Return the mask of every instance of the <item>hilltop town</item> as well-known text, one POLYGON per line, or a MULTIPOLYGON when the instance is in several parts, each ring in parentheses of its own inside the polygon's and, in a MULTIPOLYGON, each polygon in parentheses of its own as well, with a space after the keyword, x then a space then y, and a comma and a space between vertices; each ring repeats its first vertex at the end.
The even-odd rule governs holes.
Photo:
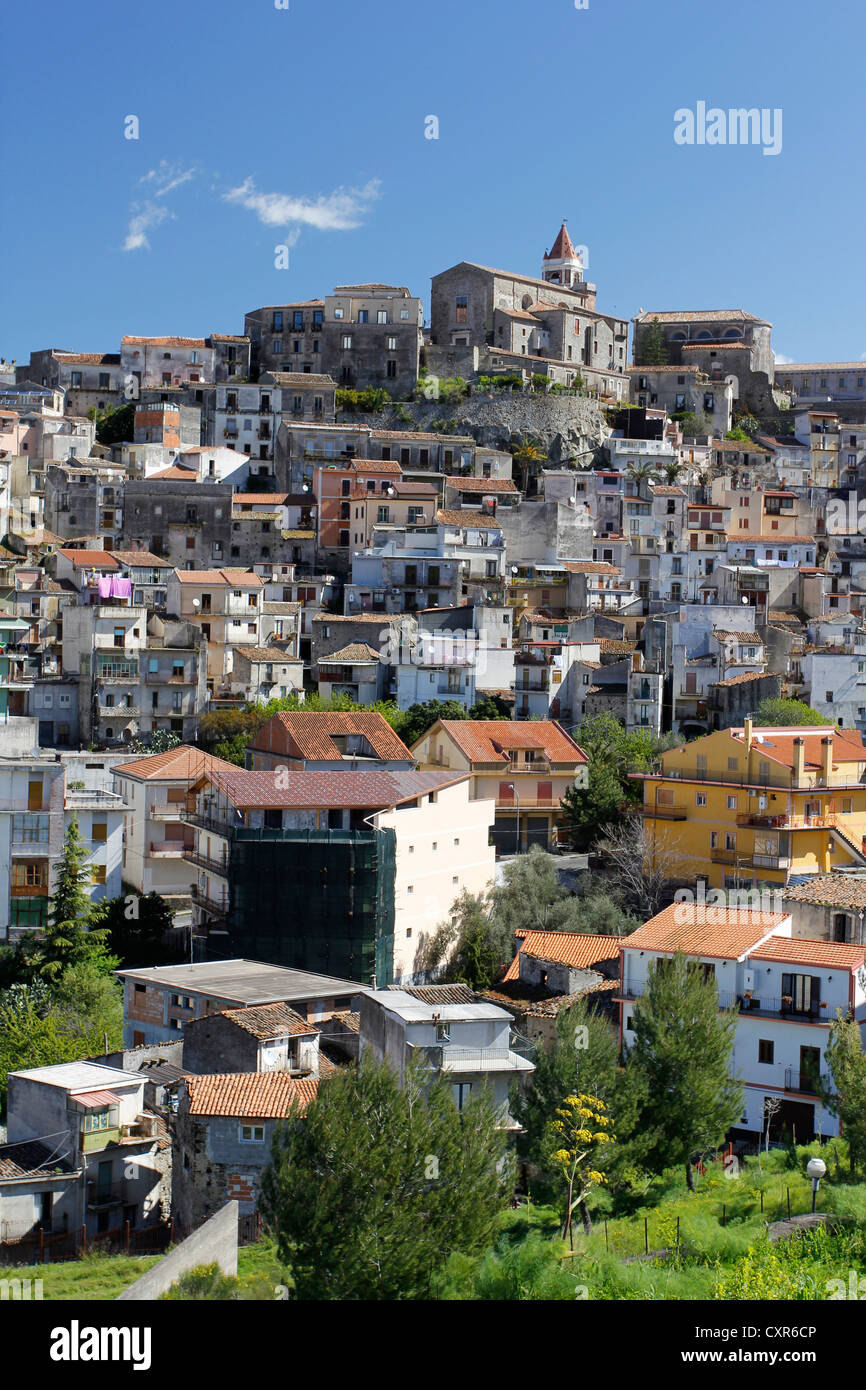
MULTIPOLYGON (((683 1169, 689 1189, 705 1168, 850 1137, 851 1175, 866 1157, 854 1144, 861 1094, 838 1058, 866 1018, 866 362, 776 363, 769 321, 743 308, 642 308, 630 321, 608 313, 564 222, 534 268, 503 270, 465 260, 432 276, 427 323, 420 288, 377 283, 324 286, 321 299, 252 308, 205 337, 128 335, 98 351, 34 347, 27 362, 0 361, 0 1267, 72 1259, 96 1248, 155 1255, 236 1210, 244 1242, 289 1226, 270 1164, 284 1126, 386 1070, 405 1097, 419 1073, 446 1086, 456 1111, 487 1136, 493 1184, 513 1161, 506 1202, 555 1186, 553 1072, 589 1122, 631 1148, 602 1174, 611 1206, 637 1173, 683 1169), (671 1101, 668 1137, 649 1059, 666 1045, 659 1019, 693 991, 719 1055, 682 1054, 714 1091, 700 1115, 671 1101), (639 1102, 623 1102, 616 1078, 643 1068, 639 1102)), ((577 1202, 570 1193, 561 1238, 592 1232, 597 1169, 577 1202)), ((297 1286, 314 1297, 365 1297, 366 1284, 330 1286, 313 1259, 297 1286)))

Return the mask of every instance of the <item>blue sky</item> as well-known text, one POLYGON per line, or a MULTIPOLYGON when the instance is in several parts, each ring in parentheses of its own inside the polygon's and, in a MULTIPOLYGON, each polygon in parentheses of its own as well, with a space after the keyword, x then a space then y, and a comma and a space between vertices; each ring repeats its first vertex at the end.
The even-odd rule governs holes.
POLYGON ((630 317, 639 309, 741 307, 773 321, 775 350, 793 360, 860 359, 866 352, 866 283, 861 268, 866 185, 861 178, 866 6, 837 0, 730 0, 716 8, 686 0, 590 0, 584 11, 568 0, 292 0, 284 11, 271 0, 188 0, 184 3, 44 0, 13 9, 4 20, 3 224, 6 273, 0 313, 0 353, 26 360, 32 347, 117 351, 121 334, 241 332, 246 309, 328 293, 335 283, 376 280, 405 284, 429 303, 430 276, 464 258, 535 274, 565 214, 574 242, 586 244, 600 310, 630 317), (782 153, 766 157, 759 146, 678 146, 673 140, 674 112, 701 102, 720 107, 782 108, 782 153), (288 270, 274 269, 274 247, 291 242, 288 270), (139 140, 123 138, 128 115, 139 117, 139 140), (428 115, 439 117, 439 140, 423 138, 428 115))

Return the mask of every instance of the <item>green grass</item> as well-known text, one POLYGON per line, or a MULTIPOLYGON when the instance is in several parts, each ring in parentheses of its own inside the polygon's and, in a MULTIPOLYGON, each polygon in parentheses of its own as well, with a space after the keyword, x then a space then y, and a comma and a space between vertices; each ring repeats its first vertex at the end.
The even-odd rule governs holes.
POLYGON ((720 1163, 708 1164, 704 1173, 695 1175, 696 1192, 688 1193, 682 1169, 643 1180, 638 1190, 614 1195, 604 1190, 594 1213, 594 1231, 587 1236, 580 1225, 575 1228, 573 1255, 560 1240, 560 1216, 552 1207, 531 1205, 503 1215, 496 1246, 478 1261, 452 1255, 437 1291, 443 1299, 517 1299, 684 1300, 757 1298, 762 1299, 825 1299, 829 1279, 847 1279, 849 1269, 866 1270, 866 1184, 847 1181, 845 1145, 838 1141, 798 1148, 794 1156, 780 1149, 742 1163, 736 1177, 726 1175, 720 1163), (800 1232, 791 1240, 772 1247, 767 1238, 767 1225, 788 1215, 799 1215, 811 1211, 811 1184, 804 1171, 809 1157, 820 1150, 829 1170, 822 1184, 818 1209, 847 1218, 837 1232, 800 1232), (645 1220, 650 1256, 645 1255, 645 1220))
MULTIPOLYGON (((42 1280, 43 1300, 113 1300, 155 1263, 161 1257, 92 1254, 77 1260, 11 1268, 0 1268, 0 1278, 42 1280)), ((239 1278, 262 1277, 276 1286, 287 1282, 285 1272, 278 1259, 272 1242, 265 1239, 239 1250, 238 1267, 239 1278)))

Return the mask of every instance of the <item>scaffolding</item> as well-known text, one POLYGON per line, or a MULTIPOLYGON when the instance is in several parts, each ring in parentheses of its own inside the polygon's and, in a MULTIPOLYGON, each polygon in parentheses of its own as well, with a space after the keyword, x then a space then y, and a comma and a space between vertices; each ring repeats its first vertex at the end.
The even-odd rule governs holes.
POLYGON ((226 934, 215 937, 221 956, 241 957, 339 977, 367 984, 374 978, 381 987, 393 979, 395 851, 394 829, 320 830, 278 830, 234 827, 231 833, 229 880, 230 904, 225 926, 226 934))

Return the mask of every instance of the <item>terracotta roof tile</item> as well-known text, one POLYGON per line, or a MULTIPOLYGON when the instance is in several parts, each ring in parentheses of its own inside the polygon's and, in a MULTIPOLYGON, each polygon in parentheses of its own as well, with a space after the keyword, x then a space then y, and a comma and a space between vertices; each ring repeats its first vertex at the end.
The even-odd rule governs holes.
POLYGON ((318 657, 318 666, 344 662, 365 663, 370 661, 379 662, 380 655, 378 650, 367 643, 357 642, 350 643, 336 651, 318 657))
POLYGON ((448 525, 454 525, 471 529, 501 529, 501 524, 495 518, 475 512, 446 509, 439 509, 436 514, 437 523, 448 525))
POLYGON ((464 492, 476 493, 484 495, 496 493, 510 493, 517 494, 519 490, 511 479, 481 479, 473 477, 445 476, 445 485, 464 492))
MULTIPOLYGON (((508 764, 508 752, 517 749, 530 749, 543 752, 553 764, 582 765, 588 762, 586 754, 564 731, 556 722, 547 720, 519 721, 501 720, 439 720, 438 724, 472 763, 508 764)), ((413 751, 424 738, 426 734, 414 744, 413 751)))
POLYGON ((856 909, 866 909, 866 878, 860 878, 847 874, 817 875, 805 882, 790 886, 782 890, 783 900, 789 901, 836 907, 848 907, 856 909))
POLYGON ((296 1105, 303 1111, 317 1095, 319 1083, 317 1078, 295 1078, 285 1072, 266 1072, 262 1073, 241 1073, 188 1076, 185 1081, 189 1097, 189 1111, 190 1115, 235 1117, 243 1119, 287 1117, 296 1105))
POLYGON ((114 772, 151 781, 195 780, 205 771, 220 768, 230 768, 235 766, 189 745, 181 745, 163 753, 151 755, 144 755, 129 762, 113 767, 114 772))
POLYGON ((384 760, 412 760, 412 754, 380 713, 361 711, 356 713, 339 711, 287 712, 278 713, 258 731, 250 745, 252 750, 269 751, 311 760, 334 761, 342 755, 332 736, 361 735, 370 745, 375 755, 384 760))
POLYGON ((789 963, 819 966, 852 970, 863 964, 866 951, 864 946, 800 938, 794 939, 773 935, 751 954, 752 959, 771 960, 789 963))
POLYGON ((670 953, 682 951, 688 954, 738 960, 783 923, 788 914, 754 911, 750 909, 677 902, 669 906, 622 941, 622 949, 650 950, 670 953))
POLYGON ((468 775, 443 772, 387 771, 382 770, 292 771, 287 777, 277 778, 273 771, 250 771, 232 767, 231 771, 215 770, 203 775, 235 806, 241 809, 365 809, 373 811, 394 807, 466 780, 468 775))
POLYGON ((618 957, 620 944, 623 938, 596 934, 567 932, 528 931, 522 939, 518 953, 511 962, 503 978, 504 982, 519 979, 519 959, 521 954, 564 964, 574 968, 590 968, 601 961, 618 957))
POLYGON ((221 1011, 223 1017, 258 1038, 265 1039, 284 1036, 315 1035, 319 1030, 283 1001, 246 1008, 229 1009, 221 1011))

